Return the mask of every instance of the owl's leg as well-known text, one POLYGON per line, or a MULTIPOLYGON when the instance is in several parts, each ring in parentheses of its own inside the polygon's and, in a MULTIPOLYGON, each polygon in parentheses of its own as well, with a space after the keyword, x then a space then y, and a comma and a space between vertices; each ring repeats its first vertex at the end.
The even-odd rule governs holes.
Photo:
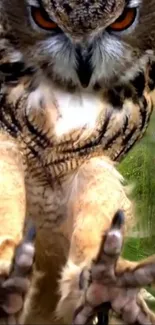
POLYGON ((84 268, 80 276, 81 289, 83 289, 83 293, 74 315, 73 324, 86 324, 97 312, 98 308, 107 303, 109 303, 111 309, 123 319, 126 324, 155 324, 155 315, 150 311, 140 294, 140 288, 155 282, 155 255, 141 262, 131 262, 123 260, 119 258, 121 252, 123 241, 122 231, 124 219, 121 210, 115 216, 109 229, 103 238, 97 257, 92 263, 89 269, 84 268))
POLYGON ((35 231, 34 226, 30 225, 26 234, 24 238, 18 246, 16 247, 12 264, 11 270, 9 275, 3 276, 0 277, 0 325, 5 323, 10 324, 16 324, 18 319, 19 313, 22 309, 24 303, 25 297, 30 285, 30 278, 32 270, 34 258, 35 249, 34 248, 34 243, 35 231))

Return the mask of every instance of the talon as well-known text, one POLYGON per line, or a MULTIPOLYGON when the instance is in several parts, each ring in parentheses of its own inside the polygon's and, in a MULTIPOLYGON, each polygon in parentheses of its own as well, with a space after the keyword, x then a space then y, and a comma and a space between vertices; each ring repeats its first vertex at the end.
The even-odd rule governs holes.
POLYGON ((122 227, 124 224, 125 216, 124 218, 124 213, 122 210, 118 210, 115 215, 112 221, 111 227, 107 234, 105 238, 104 247, 104 252, 109 255, 115 255, 120 253, 121 251, 122 246, 123 242, 123 238, 121 233, 120 231, 122 227))
MULTIPOLYGON (((91 281, 87 287, 82 286, 82 289, 85 290, 85 302, 81 308, 76 313, 73 324, 83 325, 88 323, 88 321, 92 320, 95 315, 99 315, 98 310, 99 305, 102 308, 105 302, 112 304, 110 308, 118 314, 126 323, 135 324, 137 323, 142 325, 146 324, 155 324, 155 316, 150 315, 149 309, 144 308, 143 304, 138 303, 137 297, 140 287, 152 283, 155 279, 155 255, 141 262, 127 262, 122 259, 117 260, 120 255, 123 243, 123 235, 122 228, 124 224, 124 211, 118 210, 114 217, 110 229, 105 234, 101 242, 97 258, 93 260, 90 271, 91 277, 91 281)), ((100 319, 100 324, 103 324, 103 318, 104 314, 102 309, 100 319)), ((82 276, 85 277, 84 271, 82 276)))
POLYGON ((122 210, 118 210, 115 215, 112 221, 111 227, 110 228, 104 236, 102 240, 98 254, 95 260, 94 260, 96 264, 99 263, 103 263, 104 261, 104 254, 106 254, 110 256, 117 256, 120 254, 122 247, 123 241, 123 237, 121 231, 120 231, 124 224, 124 220, 125 220, 124 216, 124 212, 122 210))
POLYGON ((112 221, 111 229, 112 228, 114 228, 121 229, 124 224, 125 219, 124 212, 122 210, 118 210, 115 215, 112 221))
POLYGON ((101 324, 104 325, 108 325, 109 323, 109 312, 111 308, 111 304, 108 302, 109 303, 105 303, 100 306, 98 312, 97 311, 98 324, 101 325, 101 324))
POLYGON ((118 210, 114 217, 111 226, 104 235, 101 241, 100 247, 96 258, 92 260, 92 263, 85 267, 81 274, 79 284, 84 293, 81 301, 81 305, 74 314, 73 325, 84 325, 92 322, 95 316, 98 316, 98 324, 103 324, 104 320, 108 323, 108 310, 111 309, 128 324, 137 324, 141 325, 148 324, 155 324, 155 316, 149 309, 142 299, 138 298, 141 287, 155 282, 155 255, 140 262, 134 262, 126 261, 121 258, 119 259, 123 243, 123 233, 122 228, 124 224, 124 211, 118 210), (109 308, 105 313, 104 308, 105 303, 108 304, 109 308))
POLYGON ((25 237, 25 242, 30 242, 34 241, 34 240, 36 236, 36 229, 34 225, 31 225, 31 227, 29 227, 28 231, 25 237))

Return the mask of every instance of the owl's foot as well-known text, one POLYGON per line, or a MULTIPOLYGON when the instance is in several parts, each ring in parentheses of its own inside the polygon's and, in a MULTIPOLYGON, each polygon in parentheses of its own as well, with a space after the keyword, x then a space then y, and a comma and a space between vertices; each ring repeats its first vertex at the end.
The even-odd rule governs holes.
POLYGON ((114 218, 111 226, 103 238, 97 258, 92 263, 90 269, 84 269, 81 275, 80 285, 84 293, 75 313, 73 323, 75 325, 81 325, 86 324, 97 314, 99 310, 103 310, 106 314, 110 308, 127 324, 155 324, 155 315, 151 312, 142 298, 140 292, 140 288, 149 285, 155 281, 155 255, 141 262, 132 262, 124 260, 119 257, 122 249, 123 241, 123 233, 124 216, 122 212, 118 211, 114 218))
POLYGON ((11 271, 9 275, 0 276, 0 324, 16 324, 16 317, 23 308, 24 301, 30 285, 30 277, 32 270, 34 259, 34 255, 35 251, 34 246, 35 231, 34 226, 31 225, 28 229, 28 231, 25 237, 15 250, 14 259, 13 259, 11 271))

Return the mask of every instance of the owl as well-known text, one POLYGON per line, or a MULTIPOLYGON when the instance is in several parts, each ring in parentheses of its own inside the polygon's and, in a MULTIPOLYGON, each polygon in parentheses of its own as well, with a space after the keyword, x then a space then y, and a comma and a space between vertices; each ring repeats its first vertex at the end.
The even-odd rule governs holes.
POLYGON ((9 318, 10 323, 15 324, 14 314, 19 324, 64 324, 68 323, 84 324, 98 312, 98 307, 108 303, 106 311, 112 308, 126 323, 154 324, 155 316, 149 310, 139 294, 139 288, 152 283, 155 279, 155 258, 151 257, 145 261, 138 263, 126 261, 120 258, 124 238, 134 219, 134 207, 127 194, 122 179, 115 166, 143 135, 147 127, 155 102, 154 92, 155 84, 155 0, 75 0, 0 0, 0 163, 1 167, 0 184, 0 209, 1 213, 0 252, 1 295, 0 304, 1 308, 9 318), (34 227, 36 234, 34 255, 34 227), (34 269, 29 279, 31 266, 34 269))

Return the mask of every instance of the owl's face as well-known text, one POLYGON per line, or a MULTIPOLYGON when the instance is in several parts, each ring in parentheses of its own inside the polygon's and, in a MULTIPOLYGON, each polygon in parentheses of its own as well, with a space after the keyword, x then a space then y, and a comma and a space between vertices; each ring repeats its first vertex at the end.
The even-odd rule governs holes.
POLYGON ((138 61, 143 55, 145 51, 152 48, 154 41, 153 31, 155 30, 155 0, 135 0, 22 0, 0 0, 1 19, 4 32, 12 42, 17 54, 14 59, 19 58, 31 65, 42 75, 56 82, 69 87, 90 88, 97 89, 118 80, 130 71, 134 70, 138 61))

